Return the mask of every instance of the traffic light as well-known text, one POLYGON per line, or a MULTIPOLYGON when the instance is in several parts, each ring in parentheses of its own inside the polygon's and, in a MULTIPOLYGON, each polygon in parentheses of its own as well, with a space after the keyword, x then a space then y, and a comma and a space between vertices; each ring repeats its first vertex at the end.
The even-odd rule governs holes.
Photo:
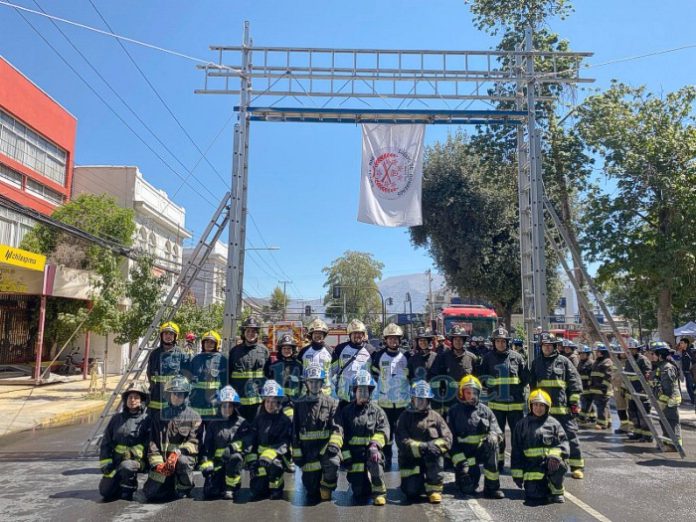
POLYGON ((334 285, 332 288, 332 295, 333 299, 339 299, 341 296, 341 287, 337 285, 334 285))
POLYGON ((387 297, 385 300, 385 304, 388 306, 392 306, 393 304, 393 298, 391 297, 387 297))
POLYGON ((312 315, 312 308, 310 305, 306 305, 304 309, 304 315, 308 317, 312 315))

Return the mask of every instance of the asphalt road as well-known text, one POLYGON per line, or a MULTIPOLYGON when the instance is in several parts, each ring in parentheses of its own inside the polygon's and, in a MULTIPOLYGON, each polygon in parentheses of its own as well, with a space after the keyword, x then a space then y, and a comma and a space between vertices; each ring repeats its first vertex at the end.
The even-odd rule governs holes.
MULTIPOLYGON (((619 436, 583 431, 581 436, 587 467, 585 480, 566 479, 567 501, 562 505, 530 507, 524 505, 521 491, 516 488, 508 474, 502 477, 502 487, 507 497, 503 500, 469 499, 458 498, 452 483, 446 485, 443 503, 437 507, 425 503, 407 504, 398 488, 398 470, 388 473, 388 505, 382 508, 353 505, 343 473, 333 501, 311 506, 305 505, 299 475, 286 477, 286 500, 249 502, 246 479, 241 502, 203 501, 201 489, 194 490, 194 498, 162 504, 145 504, 139 491, 134 502, 117 501, 109 503, 102 502, 96 489, 99 478, 96 459, 79 458, 80 443, 88 436, 90 425, 84 424, 21 434, 0 440, 0 520, 23 521, 35 520, 70 521, 184 520, 213 519, 220 520, 347 521, 444 520, 469 521, 475 520, 516 521, 680 521, 692 520, 696 511, 696 432, 684 429, 684 444, 689 457, 684 461, 673 453, 663 454, 647 444, 624 444, 619 436)), ((202 478, 197 473, 196 484, 202 486, 202 478)))

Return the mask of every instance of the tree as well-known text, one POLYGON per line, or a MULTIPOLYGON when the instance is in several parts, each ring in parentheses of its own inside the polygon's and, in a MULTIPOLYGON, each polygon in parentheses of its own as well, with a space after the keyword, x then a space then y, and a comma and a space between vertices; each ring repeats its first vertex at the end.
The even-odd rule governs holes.
POLYGON ((679 301, 691 298, 696 290, 696 259, 692 250, 696 240, 696 164, 696 129, 693 113, 696 87, 686 87, 662 97, 654 96, 643 87, 634 88, 615 82, 607 92, 588 98, 580 110, 581 131, 585 140, 604 160, 604 172, 617 189, 612 193, 601 193, 596 187, 587 202, 587 209, 583 221, 586 226, 583 237, 593 260, 600 262, 598 273, 600 280, 607 280, 625 273, 634 280, 644 281, 656 302, 658 331, 663 340, 673 342, 673 308, 679 301))
POLYGON ((221 333, 223 326, 223 321, 224 305, 221 303, 212 304, 206 307, 202 307, 197 304, 194 299, 189 298, 185 300, 180 307, 172 320, 179 325, 182 337, 188 331, 194 332, 198 336, 209 330, 215 330, 221 333))
POLYGON ((289 297, 283 291, 280 287, 276 287, 273 291, 270 297, 269 309, 277 318, 284 317, 287 306, 289 301, 289 297))
POLYGON ((656 316, 656 305, 648 281, 634 279, 626 274, 618 274, 603 283, 603 289, 607 295, 607 304, 617 313, 637 323, 639 339, 643 339, 646 332, 652 331, 657 327, 656 316))
POLYGON ((384 264, 373 258, 372 254, 354 251, 346 251, 342 256, 336 259, 328 266, 323 268, 322 272, 327 276, 323 286, 328 289, 323 301, 326 306, 326 316, 338 321, 342 319, 347 321, 356 318, 370 325, 380 324, 382 309, 380 296, 376 281, 381 279, 384 264), (340 297, 334 297, 334 287, 340 288, 340 297))
POLYGON ((485 30, 494 35, 504 28, 519 29, 529 26, 536 28, 551 17, 557 16, 563 19, 573 11, 572 3, 567 0, 465 0, 465 3, 469 4, 474 15, 474 24, 480 30, 485 30))
POLYGON ((125 295, 131 302, 130 308, 121 314, 119 318, 118 335, 115 339, 117 343, 128 343, 132 347, 146 332, 162 303, 163 299, 165 279, 153 273, 154 261, 150 255, 140 255, 130 271, 130 276, 125 286, 125 295))

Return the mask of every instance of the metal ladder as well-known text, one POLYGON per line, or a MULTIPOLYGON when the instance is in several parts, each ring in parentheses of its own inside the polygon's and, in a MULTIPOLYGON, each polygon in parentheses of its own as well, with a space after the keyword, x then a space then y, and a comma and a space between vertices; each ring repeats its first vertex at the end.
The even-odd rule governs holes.
POLYGON ((633 372, 626 372, 623 363, 612 350, 608 352, 614 365, 618 368, 626 390, 634 390, 629 377, 637 377, 643 389, 643 393, 636 393, 631 391, 631 395, 648 400, 652 408, 652 412, 648 414, 641 400, 635 401, 640 414, 648 426, 658 449, 665 451, 665 443, 670 443, 675 447, 681 457, 685 458, 686 454, 674 431, 667 421, 651 388, 641 371, 625 340, 621 335, 609 310, 584 266, 578 251, 572 247, 568 234, 548 198, 544 196, 544 208, 551 220, 546 222, 545 234, 557 255, 577 295, 580 305, 584 307, 603 343, 609 348, 610 344, 605 332, 603 333, 590 305, 589 300, 584 291, 579 285, 566 259, 566 251, 570 252, 576 267, 580 268, 589 290, 600 307, 610 326, 614 337, 618 340, 633 372), (653 421, 659 421, 669 436, 664 437, 655 425, 653 421))
POLYGON ((81 450, 81 455, 86 455, 92 447, 95 451, 102 437, 106 422, 117 411, 121 401, 121 394, 128 384, 139 379, 146 368, 148 359, 148 354, 157 347, 149 343, 161 323, 171 319, 183 302, 219 238, 229 221, 231 201, 231 195, 228 191, 224 196, 199 240, 190 258, 185 264, 163 303, 160 307, 139 344, 136 352, 104 407, 90 437, 85 442, 81 450))

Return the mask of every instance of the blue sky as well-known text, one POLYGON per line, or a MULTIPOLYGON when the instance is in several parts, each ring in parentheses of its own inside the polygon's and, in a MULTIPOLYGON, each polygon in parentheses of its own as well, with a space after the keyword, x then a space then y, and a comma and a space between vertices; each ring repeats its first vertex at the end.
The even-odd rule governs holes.
MULTIPOLYGON (((281 251, 248 253, 244 288, 253 296, 268 295, 280 279, 292 279, 287 292, 296 298, 313 299, 322 294, 322 269, 347 249, 369 251, 385 264, 384 277, 426 271, 432 264, 426 252, 412 248, 406 229, 386 229, 360 223, 356 221, 360 165, 360 129, 355 125, 254 123, 250 132, 249 209, 253 219, 247 232, 249 246, 275 245, 281 251)), ((216 169, 200 161, 188 185, 181 185, 187 171, 150 136, 47 20, 31 14, 25 15, 72 65, 180 174, 176 176, 126 128, 11 8, 0 4, 0 53, 79 118, 75 163, 138 165, 148 181, 169 193, 187 212, 187 227, 196 234, 201 233, 229 180, 234 97, 194 95, 193 90, 202 86, 203 76, 191 61, 126 43, 128 49, 201 149, 211 146, 208 158, 216 169)), ((249 20, 255 45, 398 49, 489 49, 497 40, 474 29, 468 8, 462 0, 353 0, 349 2, 273 1, 92 0, 117 33, 200 58, 213 59, 209 44, 239 45, 244 20, 249 20)), ((588 62, 595 64, 696 43, 692 28, 696 18, 696 2, 631 0, 577 0, 575 13, 566 21, 550 21, 550 27, 570 40, 573 49, 596 53, 588 62)), ((112 38, 69 26, 60 26, 103 76, 189 170, 201 158, 112 38)), ((613 77, 663 93, 694 82, 696 47, 683 51, 588 69, 584 74, 598 79, 594 87, 605 88, 613 77)), ((47 12, 99 28, 105 27, 88 0, 37 0, 47 12)), ((426 144, 443 138, 455 128, 434 125, 426 130, 426 144)), ((17 0, 17 4, 36 10, 35 0, 17 0)))

